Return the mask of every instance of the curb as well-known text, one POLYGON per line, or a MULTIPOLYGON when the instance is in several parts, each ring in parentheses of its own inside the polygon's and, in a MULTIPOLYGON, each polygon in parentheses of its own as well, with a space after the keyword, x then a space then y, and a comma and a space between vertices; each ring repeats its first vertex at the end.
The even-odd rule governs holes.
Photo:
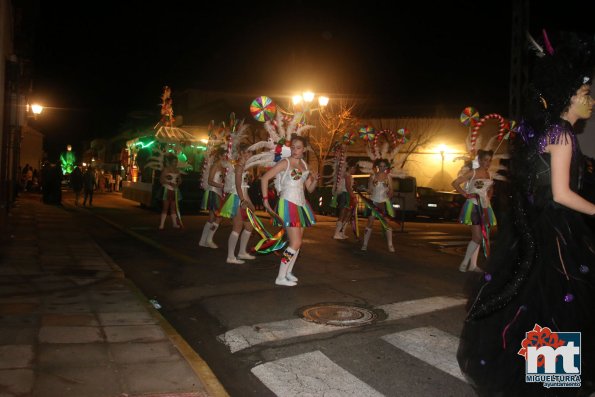
POLYGON ((192 348, 185 340, 161 314, 160 312, 151 305, 146 297, 130 279, 123 280, 128 284, 131 290, 142 300, 144 304, 157 321, 159 325, 164 331, 170 340, 175 346, 182 356, 188 363, 202 383, 209 395, 213 397, 229 397, 229 395, 221 384, 208 365, 192 348))
MULTIPOLYGON (((229 395, 219 381, 208 365, 192 348, 167 320, 163 317, 159 311, 152 306, 147 298, 137 286, 129 279, 125 278, 125 272, 93 241, 104 257, 106 257, 111 265, 118 269, 122 276, 120 277, 139 298, 158 322, 159 326, 163 329, 167 336, 190 366, 202 383, 209 395, 213 397, 229 397, 229 395)), ((159 244, 150 239, 135 232, 131 231, 100 215, 90 212, 93 216, 103 221, 113 227, 158 249, 162 250, 169 255, 186 263, 198 263, 191 258, 178 253, 159 244)))

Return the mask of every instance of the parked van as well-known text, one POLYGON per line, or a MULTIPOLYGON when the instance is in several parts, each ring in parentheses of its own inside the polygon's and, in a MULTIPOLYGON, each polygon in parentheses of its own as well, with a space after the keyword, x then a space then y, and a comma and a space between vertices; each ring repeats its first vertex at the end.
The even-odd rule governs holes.
MULTIPOLYGON (((416 198, 417 184, 416 178, 408 176, 409 177, 393 177, 392 181, 393 187, 393 195, 392 199, 393 207, 395 210, 397 219, 408 218, 412 218, 416 216, 417 212, 417 202, 416 198)), ((353 175, 354 190, 360 190, 365 197, 369 197, 367 190, 370 175, 364 174, 362 175, 353 175)), ((358 208, 359 212, 363 212, 364 205, 361 201, 358 208)))

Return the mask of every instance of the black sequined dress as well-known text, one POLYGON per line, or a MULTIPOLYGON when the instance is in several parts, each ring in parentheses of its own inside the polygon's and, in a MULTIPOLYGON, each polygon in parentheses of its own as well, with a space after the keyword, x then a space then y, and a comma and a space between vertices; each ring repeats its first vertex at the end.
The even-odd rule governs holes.
POLYGON ((535 396, 580 395, 591 387, 594 380, 595 342, 595 252, 593 236, 580 213, 553 202, 551 183, 550 155, 542 150, 548 145, 569 139, 573 148, 570 177, 571 190, 579 191, 581 154, 571 125, 563 120, 549 128, 544 136, 529 138, 525 155, 520 156, 516 168, 523 177, 514 179, 510 219, 514 220, 508 227, 498 230, 498 243, 485 266, 486 273, 481 275, 467 306, 468 316, 463 329, 457 356, 461 369, 482 396, 535 396), (518 353, 527 333, 536 325, 550 328, 552 332, 581 332, 581 388, 544 388, 543 383, 525 383, 525 358, 518 353))

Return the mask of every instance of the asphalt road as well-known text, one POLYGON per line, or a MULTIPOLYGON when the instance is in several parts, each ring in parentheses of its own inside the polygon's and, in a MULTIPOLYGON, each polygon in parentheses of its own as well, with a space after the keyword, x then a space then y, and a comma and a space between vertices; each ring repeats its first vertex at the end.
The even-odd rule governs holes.
POLYGON ((470 231, 466 227, 453 223, 408 222, 394 237, 396 253, 389 253, 377 223, 367 252, 361 252, 353 238, 342 241, 333 240, 334 218, 322 217, 316 226, 305 231, 305 242, 293 272, 301 279, 296 287, 274 286, 279 258, 272 254, 241 265, 225 264, 227 240, 231 228, 228 221, 215 234, 216 250, 199 247, 198 243, 206 215, 183 215, 185 229, 173 230, 168 220, 166 231, 158 231, 159 214, 120 197, 118 193, 96 194, 93 208, 74 208, 70 193, 65 193, 64 202, 68 211, 76 211, 81 221, 100 245, 149 299, 156 299, 162 307, 160 311, 209 365, 231 396, 315 395, 352 396, 467 396, 475 395, 460 373, 454 357, 465 313, 463 286, 468 278, 480 277, 476 274, 462 274, 457 269, 470 231), (318 305, 307 313, 313 316, 319 314, 344 323, 348 326, 324 325, 302 319, 304 311, 318 305))

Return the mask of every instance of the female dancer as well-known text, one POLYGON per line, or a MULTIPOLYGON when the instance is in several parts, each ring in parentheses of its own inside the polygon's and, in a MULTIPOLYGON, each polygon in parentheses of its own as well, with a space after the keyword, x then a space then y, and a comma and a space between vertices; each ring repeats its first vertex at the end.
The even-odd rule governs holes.
POLYGON ((337 198, 337 208, 340 210, 335 232, 333 239, 348 239, 344 232, 346 227, 349 223, 351 216, 351 206, 354 199, 352 175, 356 173, 357 167, 357 160, 350 159, 347 163, 347 168, 345 169, 336 189, 335 194, 337 198))
POLYGON ((304 228, 315 224, 315 218, 311 207, 305 198, 304 187, 310 192, 314 190, 318 182, 318 178, 316 174, 310 172, 303 157, 307 142, 305 138, 297 135, 291 135, 291 156, 281 160, 261 177, 261 187, 265 210, 271 213, 275 214, 268 201, 268 190, 269 180, 280 174, 281 191, 276 214, 281 222, 287 233, 289 241, 289 245, 285 250, 282 257, 278 274, 274 284, 286 286, 295 286, 298 279, 291 273, 301 247, 304 228))
MULTIPOLYGON (((468 244, 465 256, 459 267, 460 272, 471 271, 482 271, 477 266, 477 261, 480 248, 483 238, 489 239, 489 228, 496 225, 496 219, 493 212, 490 201, 493 191, 493 180, 488 170, 489 170, 493 155, 493 151, 489 151, 479 150, 477 155, 479 163, 479 168, 471 170, 460 176, 452 182, 452 186, 467 199, 461 211, 459 221, 464 224, 471 225, 472 239, 468 244), (466 183, 466 189, 461 188, 461 183, 466 183)), ((489 244, 486 240, 484 243, 489 244)))
MULTIPOLYGON (((394 217, 394 210, 392 206, 391 199, 393 195, 393 190, 392 179, 390 175, 390 165, 387 159, 379 158, 374 161, 373 166, 373 174, 369 177, 368 190, 373 204, 378 213, 367 207, 368 221, 365 231, 363 244, 361 248, 362 251, 367 251, 368 243, 372 233, 372 229, 375 217, 380 216, 384 218, 380 220, 385 222, 384 216, 394 217)), ((392 239, 392 229, 386 226, 385 231, 389 252, 395 252, 392 239)))
POLYGON ((468 312, 459 344, 458 361, 461 369, 469 378, 481 396, 576 395, 589 395, 594 391, 595 369, 595 245, 592 233, 584 221, 584 215, 595 216, 595 205, 577 194, 580 181, 582 159, 574 129, 576 122, 590 118, 594 101, 589 92, 594 63, 595 47, 592 36, 583 41, 576 35, 561 36, 555 49, 544 34, 545 50, 535 60, 525 118, 520 124, 512 147, 510 169, 513 223, 500 225, 498 244, 485 265, 487 273, 482 277, 469 301, 468 312), (574 375, 570 382, 565 376, 551 375, 555 372, 574 375), (547 348, 551 354, 535 357, 538 348, 543 354, 547 348), (540 372, 542 379, 531 379, 528 375, 540 372))
POLYGON ((228 166, 225 178, 225 185, 224 190, 226 194, 226 199, 221 211, 221 216, 232 219, 233 223, 232 229, 228 241, 228 248, 227 263, 234 264, 240 264, 244 263, 244 259, 250 260, 255 259, 255 256, 249 254, 246 250, 253 228, 248 219, 246 208, 250 208, 254 212, 254 207, 249 197, 248 192, 249 186, 246 179, 248 173, 244 171, 244 165, 246 161, 250 156, 246 145, 240 144, 237 162, 228 166), (239 238, 240 240, 240 248, 237 258, 234 252, 239 238))
POLYGON ((182 225, 179 215, 179 211, 178 202, 181 198, 179 187, 181 183, 181 174, 178 168, 178 158, 174 155, 169 155, 165 157, 166 166, 163 169, 160 176, 160 182, 163 187, 161 220, 159 230, 163 230, 168 211, 169 211, 172 219, 172 224, 173 228, 180 228, 182 225))
POLYGON ((224 183, 223 182, 223 175, 224 169, 221 164, 221 160, 225 152, 223 148, 218 148, 213 153, 212 158, 207 159, 211 164, 205 172, 208 172, 207 186, 205 186, 205 192, 202 203, 202 210, 209 210, 209 220, 204 226, 200 241, 199 246, 207 247, 215 249, 219 247, 213 241, 214 234, 218 228, 222 218, 217 214, 221 206, 224 183))

